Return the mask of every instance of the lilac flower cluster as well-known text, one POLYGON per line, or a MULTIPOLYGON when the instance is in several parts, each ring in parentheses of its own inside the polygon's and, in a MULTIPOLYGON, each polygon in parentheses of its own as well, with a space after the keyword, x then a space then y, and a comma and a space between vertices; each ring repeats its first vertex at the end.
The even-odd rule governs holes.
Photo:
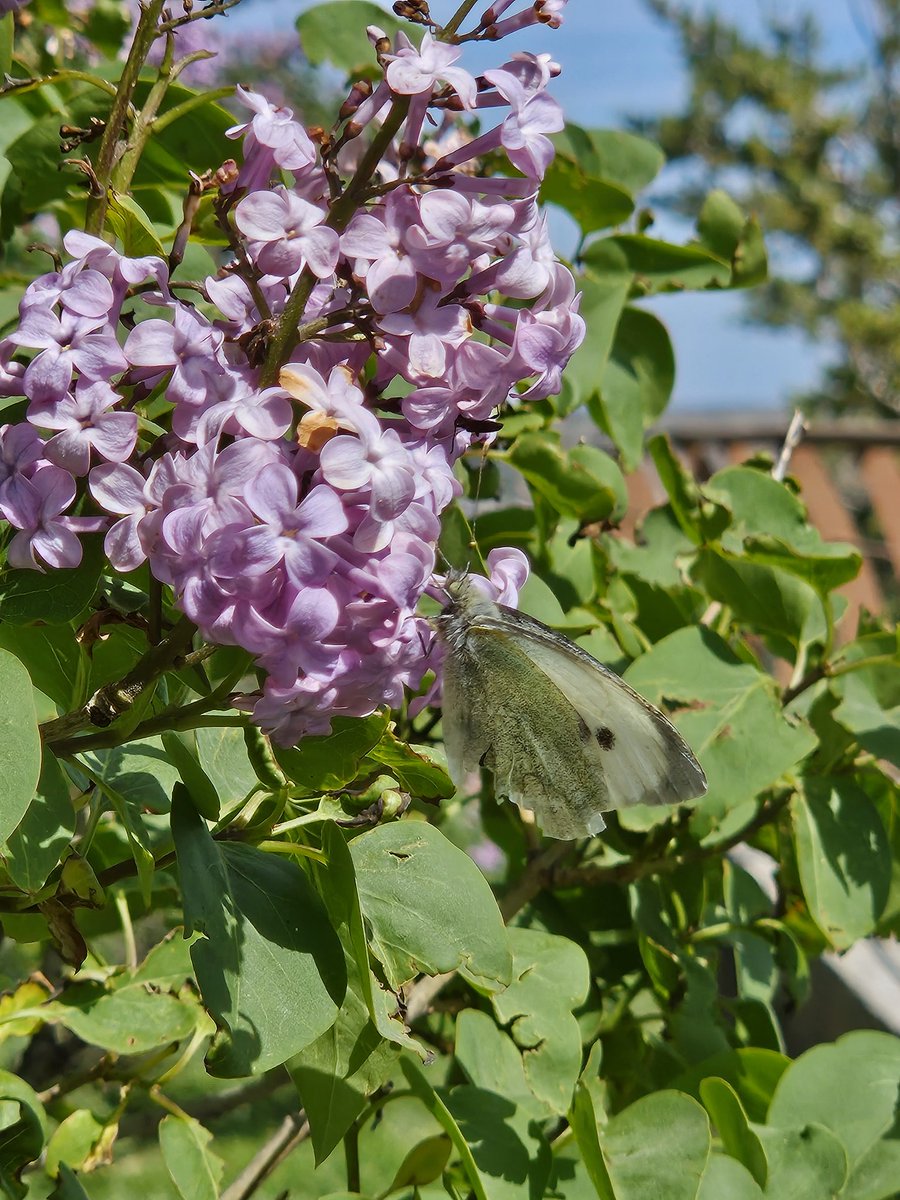
MULTIPOLYGON (((27 421, 0 429, 0 510, 15 530, 8 557, 14 566, 74 567, 82 555, 77 533, 102 527, 110 566, 125 573, 146 563, 208 640, 246 647, 266 674, 261 694, 251 702, 254 719, 284 744, 327 729, 334 714, 365 715, 422 684, 432 637, 416 606, 432 579, 441 513, 459 492, 452 464, 476 439, 492 436, 498 406, 556 393, 563 367, 585 333, 572 276, 555 258, 536 198, 563 117, 545 89, 558 69, 547 56, 519 54, 477 80, 456 63, 462 50, 425 34, 418 49, 402 32, 391 47, 380 30, 369 30, 385 75, 373 90, 356 88, 345 106, 343 134, 323 151, 289 112, 244 89, 237 89, 252 116, 230 133, 243 139, 243 165, 220 191, 241 252, 204 286, 210 310, 177 297, 162 260, 125 258, 101 240, 71 231, 63 242, 72 262, 26 289, 17 330, 0 346, 0 394, 27 397, 27 421), (405 119, 364 199, 349 219, 336 219, 336 181, 353 177, 367 141, 394 105, 405 104, 405 119), (261 386, 257 345, 297 293, 307 296, 295 345, 274 386, 261 386), (479 112, 483 127, 495 107, 502 121, 469 141, 459 125, 459 111, 479 112), (122 344, 116 332, 135 291, 160 314, 126 320, 122 344), (516 176, 478 174, 484 156, 503 154, 516 169, 516 176), (153 426, 143 415, 149 397, 157 403, 153 426), (157 416, 159 396, 170 406, 167 419, 157 416)), ((497 37, 535 19, 558 25, 564 0, 544 0, 501 22, 510 0, 488 8, 479 27, 497 37)), ((505 551, 492 557, 493 591, 512 603, 524 575, 522 555, 505 551)))

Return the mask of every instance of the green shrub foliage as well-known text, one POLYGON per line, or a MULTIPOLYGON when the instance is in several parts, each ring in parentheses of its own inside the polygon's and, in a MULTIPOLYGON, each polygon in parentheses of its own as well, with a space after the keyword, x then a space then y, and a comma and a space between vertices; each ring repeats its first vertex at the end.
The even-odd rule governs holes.
MULTIPOLYGON (((496 441, 456 465, 465 493, 445 514, 440 550, 452 566, 476 565, 495 547, 517 546, 534 564, 521 607, 576 640, 670 713, 709 776, 709 795, 687 807, 613 813, 602 839, 553 844, 492 793, 456 794, 444 768, 438 714, 403 710, 335 720, 331 732, 275 749, 229 697, 255 685, 248 655, 203 642, 145 570, 116 574, 90 539, 77 569, 0 574, 0 917, 2 925, 0 1188, 7 1197, 182 1197, 191 1200, 260 1196, 608 1200, 887 1200, 898 1193, 900 1041, 884 1032, 855 1031, 789 1059, 781 1023, 809 995, 810 961, 866 938, 900 933, 900 823, 891 770, 899 765, 897 637, 866 614, 850 637, 840 588, 860 569, 857 550, 821 539, 794 484, 760 458, 696 481, 663 436, 644 437, 668 404, 676 368, 666 327, 640 301, 659 292, 749 287, 766 275, 761 229, 721 191, 707 196, 687 245, 658 240, 639 196, 663 165, 658 148, 634 134, 567 126, 542 195, 568 212, 583 232, 576 266, 587 333, 558 394, 501 411, 496 441), (633 536, 625 535, 626 477, 649 451, 666 495, 633 536), (762 852, 773 869, 772 889, 762 888, 738 846, 762 852), (562 423, 586 408, 595 432, 574 446, 562 423), (111 688, 128 703, 86 715, 89 699, 111 688)), ((0 18, 3 266, 0 318, 12 329, 24 286, 48 265, 28 244, 97 222, 98 186, 107 199, 104 234, 126 254, 172 254, 192 171, 216 170, 233 150, 220 93, 167 81, 166 66, 141 65, 127 105, 120 47, 128 29, 121 5, 105 0, 76 15, 51 0, 0 18), (135 130, 152 103, 156 111, 115 191, 101 178, 92 118, 135 130), (77 148, 60 153, 59 125, 80 129, 77 148)), ((347 0, 310 9, 298 21, 309 58, 356 76, 380 76, 364 25, 394 20, 373 5, 347 0)), ((226 239, 202 196, 177 275, 187 285, 213 271, 226 239)), ((23 400, 5 399, 4 421, 22 420, 23 400)))

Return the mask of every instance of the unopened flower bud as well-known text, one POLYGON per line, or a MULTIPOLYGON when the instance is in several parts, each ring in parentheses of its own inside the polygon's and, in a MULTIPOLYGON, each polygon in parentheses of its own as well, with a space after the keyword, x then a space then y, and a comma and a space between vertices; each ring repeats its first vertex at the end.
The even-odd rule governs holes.
POLYGON ((361 80, 354 83, 339 112, 339 119, 343 121, 356 112, 359 106, 372 92, 372 84, 366 80, 361 80))

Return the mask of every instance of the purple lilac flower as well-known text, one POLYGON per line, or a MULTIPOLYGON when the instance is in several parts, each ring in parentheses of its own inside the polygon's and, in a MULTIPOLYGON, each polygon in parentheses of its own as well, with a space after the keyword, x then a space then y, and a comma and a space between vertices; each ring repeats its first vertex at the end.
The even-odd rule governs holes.
POLYGON ((111 411, 121 398, 106 382, 82 378, 75 384, 74 395, 67 394, 55 402, 31 402, 28 411, 28 419, 34 426, 62 431, 46 442, 45 455, 50 461, 77 476, 85 475, 89 472, 92 449, 102 460, 119 463, 124 462, 130 457, 137 440, 137 415, 129 412, 111 411))
POLYGON ((320 585, 336 565, 337 557, 321 540, 347 529, 348 521, 338 495, 327 485, 317 485, 300 501, 298 480, 289 467, 277 463, 266 466, 248 483, 245 493, 246 503, 259 523, 224 540, 217 550, 213 565, 217 573, 233 578, 240 574, 255 575, 283 563, 288 576, 297 586, 320 585))
POLYGON ((278 278, 289 278, 306 265, 318 278, 323 279, 332 274, 338 258, 339 238, 335 231, 324 226, 325 212, 281 186, 270 192, 254 192, 239 203, 235 211, 235 223, 252 245, 256 262, 263 271, 278 278))
MULTIPOLYGON (((241 702, 281 742, 328 729, 334 713, 361 716, 400 700, 440 663, 428 623, 415 612, 423 591, 432 590, 441 513, 460 491, 452 465, 477 437, 492 437, 494 412, 529 383, 523 399, 551 394, 584 330, 570 273, 555 259, 534 194, 553 151, 547 135, 560 127, 559 110, 546 91, 558 69, 548 55, 516 55, 478 81, 456 64, 462 51, 425 35, 419 49, 398 33, 380 85, 354 91, 335 166, 349 177, 365 160, 364 128, 380 122, 398 94, 409 99, 401 140, 395 139, 379 163, 379 192, 361 206, 341 236, 333 227, 329 183, 312 140, 289 111, 239 88, 252 118, 229 132, 243 138, 244 164, 232 186, 234 220, 255 275, 249 287, 238 258, 204 286, 221 315, 213 322, 171 294, 166 265, 156 257, 129 259, 98 238, 71 230, 63 241, 72 261, 32 283, 23 299, 18 330, 0 345, 0 394, 28 396, 28 423, 0 430, 0 510, 16 527, 10 560, 28 567, 73 565, 81 553, 76 533, 103 525, 107 557, 115 570, 131 571, 144 562, 209 641, 245 646, 267 676, 261 694, 241 702), (322 323, 323 337, 302 337, 274 387, 263 388, 250 348, 299 282, 308 299, 299 324, 322 323), (137 447, 136 413, 116 406, 135 384, 134 405, 161 383, 172 410, 161 437, 137 447), (163 311, 138 321, 118 347, 119 314, 132 288, 146 284, 141 297, 163 311), (452 112, 500 109, 496 126, 475 139, 458 133, 452 112), (483 154, 500 152, 518 169, 512 177, 488 177, 463 165, 483 154), (82 500, 100 507, 103 517, 68 517, 83 475, 82 500), (293 173, 291 186, 268 187, 278 170, 293 173), (437 133, 420 136, 433 115, 437 133)), ((497 0, 479 26, 493 37, 534 22, 560 23, 564 0, 542 0, 503 19, 510 0, 497 0)), ((528 567, 521 552, 491 552, 487 593, 513 604, 528 567)))
POLYGON ((69 473, 52 464, 37 469, 30 479, 20 479, 14 495, 0 502, 3 515, 20 531, 12 539, 7 550, 7 560, 12 567, 42 569, 38 561, 38 555, 49 567, 76 567, 81 560, 82 549, 77 537, 61 514, 69 507, 75 496, 75 481, 69 473))
POLYGON ((267 186, 276 166, 295 172, 303 172, 315 164, 316 154, 315 148, 305 129, 294 120, 292 109, 275 106, 253 90, 238 86, 236 90, 238 98, 255 113, 249 122, 233 126, 227 132, 227 136, 234 138, 243 136, 244 162, 233 187, 251 192, 267 186))
POLYGON ((112 330, 105 326, 105 317, 86 317, 64 312, 60 317, 49 309, 29 307, 24 310, 18 329, 10 335, 10 340, 18 345, 41 350, 26 368, 22 382, 25 395, 34 402, 50 402, 61 399, 69 390, 75 369, 91 380, 109 379, 127 365, 112 330))

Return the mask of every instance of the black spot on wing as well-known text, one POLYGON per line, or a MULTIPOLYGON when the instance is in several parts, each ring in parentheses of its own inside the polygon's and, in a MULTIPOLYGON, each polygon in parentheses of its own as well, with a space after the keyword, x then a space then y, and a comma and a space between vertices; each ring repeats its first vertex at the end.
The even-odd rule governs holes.
POLYGON ((600 748, 607 751, 612 749, 615 744, 615 735, 610 728, 601 726, 595 732, 595 739, 600 748))

